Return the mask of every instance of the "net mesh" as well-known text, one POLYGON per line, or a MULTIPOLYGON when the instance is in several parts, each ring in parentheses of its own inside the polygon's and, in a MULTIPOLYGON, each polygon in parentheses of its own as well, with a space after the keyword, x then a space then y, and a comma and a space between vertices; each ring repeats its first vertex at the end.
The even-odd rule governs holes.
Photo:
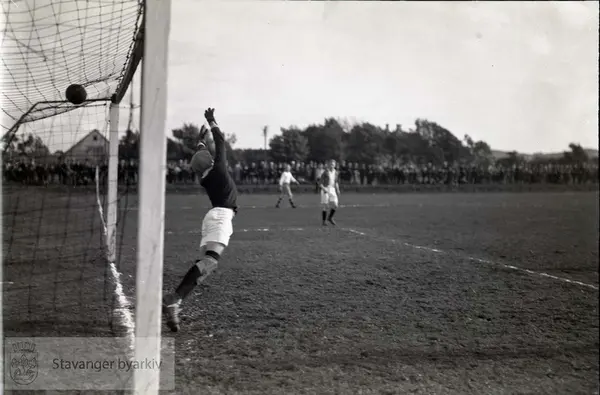
POLYGON ((59 115, 22 126, 4 155, 3 186, 4 322, 7 329, 22 333, 23 326, 35 322, 37 327, 49 325, 56 329, 62 323, 76 330, 108 327, 112 320, 110 291, 112 286, 107 270, 103 226, 99 212, 95 185, 97 174, 99 186, 106 183, 106 148, 107 142, 106 105, 94 105, 80 109, 75 112, 59 115), (69 148, 71 140, 79 142, 69 148))
POLYGON ((123 78, 141 22, 143 4, 141 0, 10 0, 1 2, 3 11, 2 32, 2 65, 0 71, 2 78, 2 110, 4 114, 2 127, 7 130, 26 114, 25 121, 32 121, 77 108, 69 104, 58 105, 54 103, 38 105, 33 113, 26 115, 36 102, 65 101, 64 93, 69 84, 81 84, 87 89, 88 99, 109 98, 123 78))
MULTIPOLYGON (((131 82, 126 73, 141 26, 143 2, 138 0, 16 0, 2 2, 2 69, 3 185, 3 310, 6 335, 60 336, 109 333, 114 335, 129 331, 126 310, 131 309, 120 296, 124 283, 119 261, 107 261, 106 231, 109 119, 110 102, 92 101, 76 106, 64 101, 64 93, 68 85, 75 83, 85 86, 89 99, 108 98, 131 82)), ((120 173, 120 227, 126 211, 129 179, 120 173)))

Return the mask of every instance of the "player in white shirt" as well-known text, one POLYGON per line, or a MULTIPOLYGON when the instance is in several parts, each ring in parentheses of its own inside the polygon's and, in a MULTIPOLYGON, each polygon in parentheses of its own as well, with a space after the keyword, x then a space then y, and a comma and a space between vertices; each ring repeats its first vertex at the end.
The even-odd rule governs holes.
POLYGON ((328 220, 332 225, 336 225, 335 221, 332 219, 338 206, 338 197, 340 194, 338 179, 338 173, 335 167, 336 165, 335 160, 331 160, 327 163, 327 167, 319 179, 319 186, 321 190, 322 220, 323 226, 326 226, 328 220), (329 215, 326 214, 329 209, 329 215))
POLYGON ((280 178, 279 183, 279 187, 281 193, 276 205, 276 208, 279 208, 281 202, 286 195, 289 200, 291 207, 296 208, 296 207, 293 201, 293 195, 291 191, 290 184, 293 183, 299 184, 299 182, 295 179, 291 173, 291 166, 286 164, 285 169, 280 178))

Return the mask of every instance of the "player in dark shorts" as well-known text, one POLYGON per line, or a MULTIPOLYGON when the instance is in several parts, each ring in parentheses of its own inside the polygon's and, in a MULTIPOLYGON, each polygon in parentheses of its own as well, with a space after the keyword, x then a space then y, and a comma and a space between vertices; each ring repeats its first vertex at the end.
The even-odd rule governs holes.
POLYGON ((217 267, 219 259, 227 246, 233 231, 232 221, 237 211, 237 188, 227 169, 225 136, 219 128, 214 117, 214 109, 210 108, 205 111, 205 117, 210 127, 212 139, 206 128, 202 127, 201 141, 198 146, 198 150, 193 157, 190 164, 192 169, 201 179, 200 183, 204 188, 212 204, 213 208, 206 213, 202 223, 202 236, 200 244, 200 258, 187 272, 175 292, 165 296, 163 300, 163 310, 166 317, 167 326, 175 333, 179 330, 180 321, 179 316, 182 301, 189 295, 196 285, 205 280, 217 267))

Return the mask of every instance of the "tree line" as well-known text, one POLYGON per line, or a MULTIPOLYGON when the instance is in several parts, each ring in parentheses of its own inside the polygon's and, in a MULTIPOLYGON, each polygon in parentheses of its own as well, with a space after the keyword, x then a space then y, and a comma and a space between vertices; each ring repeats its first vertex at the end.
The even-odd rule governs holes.
MULTIPOLYGON (((226 147, 228 160, 232 163, 242 162, 247 164, 265 161, 278 163, 307 162, 323 163, 329 159, 371 165, 380 165, 388 167, 404 164, 424 164, 431 163, 438 166, 444 163, 457 163, 465 165, 486 166, 495 163, 505 166, 519 165, 527 160, 515 151, 509 153, 503 158, 495 160, 490 146, 485 141, 476 141, 466 134, 461 140, 447 129, 434 122, 424 119, 417 119, 413 127, 407 130, 398 124, 391 130, 387 124, 384 128, 368 123, 350 124, 342 120, 328 118, 321 124, 314 124, 304 128, 292 126, 281 129, 281 134, 271 137, 268 150, 252 149, 233 149, 237 139, 235 134, 226 135, 226 147)), ((200 134, 200 128, 192 123, 184 123, 181 127, 172 130, 172 137, 167 137, 167 157, 169 161, 182 160, 189 160, 194 154, 200 134)), ((50 151, 41 138, 30 134, 13 138, 5 151, 17 156, 39 157, 50 155, 50 151)), ((541 157, 533 161, 562 164, 584 163, 590 160, 586 151, 579 144, 570 144, 568 150, 558 157, 553 158, 541 157)), ((119 144, 119 158, 123 160, 139 159, 140 131, 128 130, 121 138, 119 144)), ((55 152, 55 156, 61 156, 62 152, 55 152)))
MULTIPOLYGON (((281 134, 270 139, 268 151, 252 149, 234 150, 236 159, 245 163, 258 162, 266 160, 282 163, 299 162, 313 162, 322 163, 329 159, 371 165, 381 165, 389 167, 405 164, 431 164, 437 166, 447 163, 488 167, 493 163, 508 167, 522 164, 527 161, 526 157, 514 151, 510 152, 503 158, 495 160, 491 147, 484 141, 476 141, 466 134, 461 140, 450 131, 436 123, 425 119, 416 119, 414 127, 405 130, 400 124, 391 130, 387 124, 384 128, 369 123, 351 124, 330 117, 321 124, 315 124, 302 129, 294 126, 281 129, 281 134)), ((569 149, 557 158, 542 157, 534 158, 532 162, 564 164, 586 163, 590 160, 586 151, 578 144, 569 144, 569 149)))

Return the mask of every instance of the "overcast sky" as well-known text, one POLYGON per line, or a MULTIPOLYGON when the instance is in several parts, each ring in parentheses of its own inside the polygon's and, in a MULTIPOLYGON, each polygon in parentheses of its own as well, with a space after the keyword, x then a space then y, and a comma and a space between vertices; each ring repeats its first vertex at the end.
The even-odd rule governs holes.
POLYGON ((224 129, 237 135, 239 147, 262 147, 261 127, 268 125, 271 133, 278 133, 281 126, 317 123, 330 116, 369 121, 379 125, 413 125, 415 118, 422 117, 438 122, 461 138, 465 134, 489 142, 494 149, 528 151, 562 151, 572 140, 589 147, 598 147, 598 3, 551 3, 455 2, 433 3, 392 2, 214 2, 173 0, 169 62, 168 127, 174 128, 186 121, 203 122, 203 107, 213 106, 224 129))
MULTIPOLYGON (((398 123, 409 129, 419 117, 437 122, 461 138, 466 134, 487 141, 494 149, 526 152, 561 151, 572 141, 587 147, 598 148, 598 3, 496 2, 280 2, 272 1, 230 2, 173 0, 169 58, 167 129, 172 129, 186 122, 203 123, 203 109, 212 105, 224 130, 237 135, 239 148, 262 148, 262 126, 268 125, 271 136, 283 126, 316 124, 331 116, 395 127, 398 123)), ((141 81, 137 72, 136 85, 141 81)))

